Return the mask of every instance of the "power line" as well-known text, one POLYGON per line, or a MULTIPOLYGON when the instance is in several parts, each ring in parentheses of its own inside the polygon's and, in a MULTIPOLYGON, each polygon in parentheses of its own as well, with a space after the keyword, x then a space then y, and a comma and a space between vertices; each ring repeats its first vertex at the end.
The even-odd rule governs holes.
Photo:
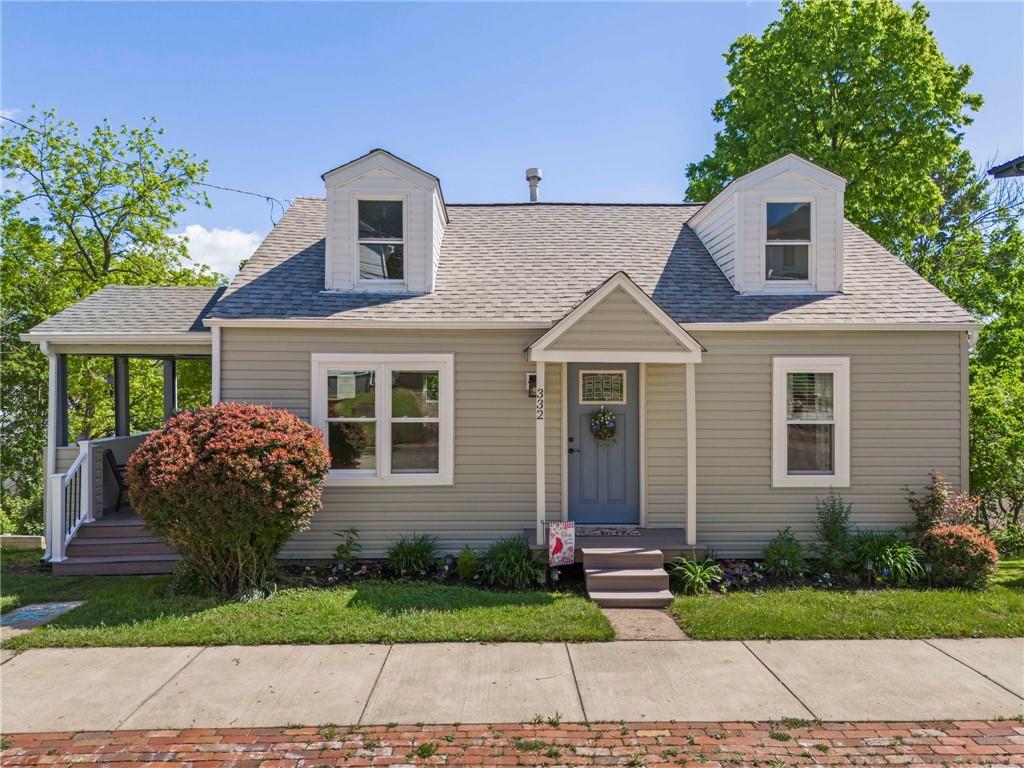
MULTIPOLYGON (((278 222, 274 215, 275 207, 280 208, 282 216, 286 208, 285 203, 290 203, 291 199, 286 198, 284 202, 273 196, 232 187, 203 182, 192 182, 194 185, 213 189, 261 198, 268 203, 270 219, 273 226, 278 222)), ((46 137, 53 135, 1 114, 0 119, 5 120, 27 131, 46 137)), ((131 163, 117 157, 112 157, 113 160, 131 168, 131 163)), ((169 181, 178 181, 165 175, 165 179, 169 181)))

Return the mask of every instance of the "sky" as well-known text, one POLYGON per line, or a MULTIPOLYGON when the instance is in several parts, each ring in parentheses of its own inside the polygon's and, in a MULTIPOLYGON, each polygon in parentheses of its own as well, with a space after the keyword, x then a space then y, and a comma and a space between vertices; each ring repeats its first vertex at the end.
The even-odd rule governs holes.
MULTIPOLYGON (((88 128, 105 117, 114 123, 138 124, 144 116, 155 116, 165 131, 164 142, 210 160, 209 182, 288 200, 300 195, 323 195, 320 174, 379 145, 439 176, 448 202, 526 201, 525 168, 542 167, 541 199, 571 201, 678 202, 684 198, 686 164, 711 151, 715 126, 709 110, 726 91, 724 52, 741 33, 759 34, 778 12, 776 3, 305 3, 36 3, 4 1, 0 8, 0 107, 8 117, 24 116, 36 104, 88 128)), ((1024 1, 930 3, 931 26, 946 57, 954 64, 969 63, 976 73, 970 87, 987 101, 964 138, 977 160, 1008 159, 1024 153, 1024 1)), ((231 274, 272 226, 270 206, 257 197, 211 190, 212 209, 191 208, 180 217, 177 232, 188 235, 191 256, 231 274)))

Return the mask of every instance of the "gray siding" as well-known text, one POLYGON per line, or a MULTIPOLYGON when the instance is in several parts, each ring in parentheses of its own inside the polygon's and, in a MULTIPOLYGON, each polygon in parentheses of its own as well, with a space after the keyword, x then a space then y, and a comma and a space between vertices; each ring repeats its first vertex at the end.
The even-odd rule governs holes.
POLYGON ((681 365, 647 364, 646 369, 646 404, 645 437, 646 445, 647 523, 648 527, 685 527, 686 514, 685 385, 685 367, 681 365))
POLYGON ((805 540, 813 537, 816 498, 826 495, 827 489, 772 489, 771 484, 771 375, 773 355, 851 356, 851 487, 840 492, 853 506, 854 523, 869 529, 895 528, 911 522, 903 487, 924 487, 931 469, 941 469, 955 486, 967 475, 962 462, 962 352, 960 332, 877 332, 830 333, 712 332, 694 334, 708 350, 696 368, 698 540, 724 555, 753 556, 780 529, 789 526, 805 540))
POLYGON ((641 349, 659 351, 681 351, 681 344, 653 318, 647 310, 621 288, 616 288, 571 327, 548 348, 555 350, 628 350, 641 349))

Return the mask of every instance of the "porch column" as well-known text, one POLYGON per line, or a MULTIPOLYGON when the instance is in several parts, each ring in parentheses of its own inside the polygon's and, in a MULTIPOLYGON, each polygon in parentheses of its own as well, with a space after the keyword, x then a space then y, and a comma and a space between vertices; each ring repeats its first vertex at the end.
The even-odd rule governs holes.
POLYGON ((545 544, 546 495, 545 490, 545 373, 546 363, 539 360, 536 364, 536 499, 536 543, 539 547, 545 544))
POLYGON ((687 545, 696 546, 697 481, 696 462, 696 408, 695 385, 695 363, 685 363, 686 395, 686 459, 687 463, 686 500, 686 529, 687 545))
POLYGON ((169 418, 176 412, 178 405, 177 378, 176 367, 176 359, 170 358, 163 360, 163 409, 165 421, 169 418))
POLYGON ((55 430, 55 446, 67 446, 69 441, 68 424, 68 387, 67 354, 55 354, 55 369, 50 375, 55 377, 56 393, 56 407, 53 415, 55 430))
POLYGON ((129 357, 119 355, 114 357, 114 400, 115 422, 115 435, 119 437, 130 435, 129 402, 129 357))

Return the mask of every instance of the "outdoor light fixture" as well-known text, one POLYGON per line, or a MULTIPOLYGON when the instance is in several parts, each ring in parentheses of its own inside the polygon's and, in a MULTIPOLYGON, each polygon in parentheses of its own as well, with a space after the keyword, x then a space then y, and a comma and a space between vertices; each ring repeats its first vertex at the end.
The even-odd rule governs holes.
POLYGON ((536 398, 537 381, 537 377, 536 373, 526 373, 528 397, 536 398))
POLYGON ((923 566, 928 579, 929 587, 933 586, 932 585, 932 581, 933 565, 931 562, 925 562, 923 566))

